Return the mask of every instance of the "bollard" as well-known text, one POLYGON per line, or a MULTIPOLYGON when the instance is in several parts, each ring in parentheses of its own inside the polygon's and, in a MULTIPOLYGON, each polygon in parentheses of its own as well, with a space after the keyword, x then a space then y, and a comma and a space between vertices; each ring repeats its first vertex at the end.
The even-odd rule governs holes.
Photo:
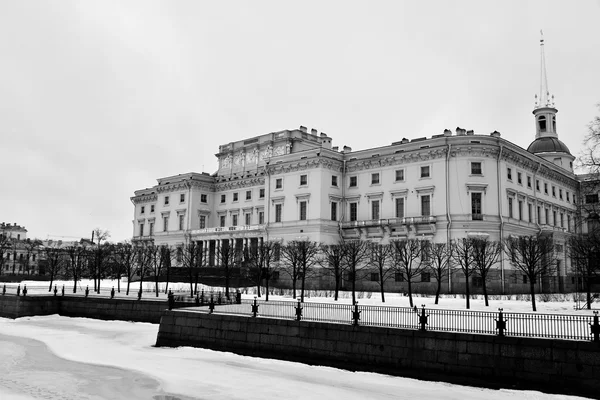
POLYGON ((55 285, 54 290, 54 296, 57 296, 57 292, 58 292, 56 283, 55 285))
POLYGON ((111 290, 110 297, 112 299, 113 299, 115 295, 115 292, 114 285, 111 290))
POLYGON ((600 342, 600 324, 598 315, 598 311, 594 311, 593 324, 590 324, 591 328, 591 331, 593 335, 593 341, 597 343, 598 342, 600 342))
POLYGON ((85 298, 87 298, 89 294, 89 286, 86 286, 85 293, 85 298))
POLYGON ((199 306, 200 304, 200 299, 197 293, 196 292, 195 302, 196 306, 199 306))
POLYGON ((354 305, 354 310, 352 313, 353 324, 354 326, 358 326, 359 324, 361 310, 360 312, 358 308, 358 303, 357 301, 354 305))
POLYGON ((301 321, 302 316, 302 312, 303 308, 301 306, 301 302, 302 301, 298 300, 297 305, 295 308, 296 312, 296 321, 301 321))
POLYGON ((19 284, 17 288, 17 296, 20 296, 21 289, 20 284, 19 284))
POLYGON ((6 284, 4 284, 3 287, 2 295, 4 296, 6 292, 6 284))
POLYGON ((211 294, 211 298, 209 304, 209 314, 212 314, 214 310, 215 306, 215 304, 213 296, 211 294))
POLYGON ((65 286, 63 283, 62 290, 62 296, 64 296, 65 292, 65 286))
POLYGON ((140 300, 141 300, 142 295, 142 291, 141 288, 138 292, 138 294, 137 299, 140 300))
POLYGON ((506 321, 503 316, 503 308, 499 308, 499 314, 498 319, 494 320, 496 321, 496 328, 498 331, 498 336, 503 337, 505 336, 506 325, 506 321))
POLYGON ((422 305, 422 311, 420 316, 419 317, 420 329, 421 331, 425 331, 426 330, 425 325, 427 325, 428 324, 427 319, 428 319, 428 315, 425 314, 425 305, 422 305))
POLYGON ((169 290, 168 297, 168 306, 169 310, 172 310, 174 306, 174 296, 171 290, 169 290))
POLYGON ((27 294, 27 289, 26 285, 24 285, 23 292, 23 296, 26 296, 27 294))
POLYGON ((259 306, 257 302, 257 298, 255 296, 254 301, 254 302, 252 306, 252 311, 253 317, 257 317, 258 312, 259 308, 259 306))
POLYGON ((238 289, 237 291, 236 296, 236 304, 241 304, 241 293, 238 289))

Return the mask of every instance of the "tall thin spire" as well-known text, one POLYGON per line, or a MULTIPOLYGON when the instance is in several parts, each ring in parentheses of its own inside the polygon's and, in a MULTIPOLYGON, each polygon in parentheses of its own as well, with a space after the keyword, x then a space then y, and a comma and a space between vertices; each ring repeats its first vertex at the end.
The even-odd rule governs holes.
POLYGON ((540 41, 540 87, 539 98, 537 94, 536 97, 535 108, 550 107, 554 107, 554 96, 550 94, 548 85, 546 67, 544 45, 543 31, 541 29, 540 32, 541 36, 540 41))

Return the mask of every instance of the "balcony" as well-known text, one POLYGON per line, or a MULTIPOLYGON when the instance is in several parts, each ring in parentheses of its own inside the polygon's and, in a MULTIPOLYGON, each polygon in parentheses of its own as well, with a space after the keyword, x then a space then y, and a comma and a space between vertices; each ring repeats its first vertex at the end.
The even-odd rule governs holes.
POLYGON ((392 237, 407 236, 411 229, 417 234, 430 234, 435 233, 435 225, 437 221, 436 216, 419 216, 417 217, 411 217, 353 221, 345 221, 341 223, 341 227, 345 231, 345 235, 349 237, 376 236, 381 236, 386 232, 392 237))
POLYGON ((260 224, 262 225, 244 225, 221 227, 216 227, 199 229, 190 231, 190 235, 195 236, 218 235, 222 235, 232 233, 257 232, 263 231, 265 226, 266 225, 260 224))

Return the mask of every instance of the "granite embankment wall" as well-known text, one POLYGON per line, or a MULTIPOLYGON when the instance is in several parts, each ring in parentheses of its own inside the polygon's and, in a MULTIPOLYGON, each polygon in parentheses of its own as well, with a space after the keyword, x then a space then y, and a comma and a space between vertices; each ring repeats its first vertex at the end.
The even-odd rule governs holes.
MULTIPOLYGON (((153 300, 115 299, 91 297, 71 296, 28 296, 0 295, 0 317, 17 318, 26 316, 58 314, 63 316, 92 318, 99 319, 159 323, 163 312, 168 306, 166 300, 153 300)), ((188 307, 194 304, 186 303, 176 303, 175 307, 188 307)))
POLYGON ((190 346, 235 352, 241 354, 290 360, 357 370, 381 372, 396 375, 489 387, 503 387, 540 390, 548 392, 576 394, 600 398, 600 347, 597 343, 453 333, 356 326, 227 315, 209 314, 185 310, 167 310, 162 315, 156 346, 190 346))

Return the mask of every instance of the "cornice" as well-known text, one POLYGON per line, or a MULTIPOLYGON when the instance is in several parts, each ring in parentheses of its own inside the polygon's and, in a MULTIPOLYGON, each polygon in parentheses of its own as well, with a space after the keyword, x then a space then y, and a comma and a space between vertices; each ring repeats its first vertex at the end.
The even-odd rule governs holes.
POLYGON ((342 172, 342 162, 336 160, 321 158, 320 157, 308 160, 292 161, 271 165, 267 167, 269 173, 273 175, 285 174, 287 173, 306 170, 310 169, 323 168, 338 172, 342 172))
POLYGON ((352 172, 380 168, 390 166, 413 163, 436 159, 445 158, 447 151, 447 147, 439 147, 437 148, 418 149, 414 151, 403 153, 385 155, 378 157, 374 157, 350 161, 348 162, 347 169, 348 172, 352 172))
POLYGON ((253 177, 251 178, 241 179, 237 180, 222 182, 215 184, 215 190, 218 192, 235 189, 245 188, 259 186, 264 186, 265 182, 264 177, 253 177))
POLYGON ((149 194, 147 195, 143 195, 131 197, 131 201, 135 204, 145 203, 150 202, 157 201, 158 196, 155 194, 149 194))

